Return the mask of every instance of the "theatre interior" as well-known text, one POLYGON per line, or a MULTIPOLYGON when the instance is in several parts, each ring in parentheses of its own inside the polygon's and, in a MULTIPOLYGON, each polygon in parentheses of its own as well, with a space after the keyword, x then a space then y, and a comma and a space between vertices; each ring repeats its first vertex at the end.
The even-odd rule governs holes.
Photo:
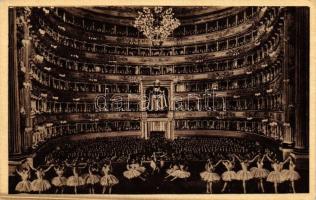
POLYGON ((9 193, 86 194, 165 194, 242 193, 309 193, 309 7, 284 7, 150 6, 118 6, 92 7, 15 7, 9 8, 9 63, 8 68, 9 116, 9 189, 9 193), (231 175, 228 181, 226 171, 231 175))

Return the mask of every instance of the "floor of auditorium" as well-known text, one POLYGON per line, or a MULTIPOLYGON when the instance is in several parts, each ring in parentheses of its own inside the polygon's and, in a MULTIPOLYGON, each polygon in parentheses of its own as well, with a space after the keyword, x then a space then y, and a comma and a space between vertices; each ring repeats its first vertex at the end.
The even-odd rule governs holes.
MULTIPOLYGON (((191 177, 186 180, 179 179, 174 181, 164 180, 164 176, 166 176, 165 169, 163 169, 157 174, 152 175, 148 164, 146 167, 148 174, 143 176, 146 177, 146 182, 139 179, 127 180, 122 174, 125 169, 125 164, 119 163, 113 164, 113 174, 119 179, 120 183, 112 188, 112 194, 202 194, 206 192, 206 187, 205 182, 201 181, 199 174, 203 170, 204 162, 191 162, 189 166, 190 166, 191 177)), ((307 193, 309 189, 308 171, 303 170, 298 170, 302 178, 296 182, 296 193, 307 193)), ((233 181, 228 189, 229 190, 223 193, 243 193, 242 185, 241 181, 233 181)), ((255 180, 251 180, 247 182, 247 193, 260 193, 255 180)), ((16 184, 20 181, 18 177, 10 177, 9 184, 9 193, 16 193, 14 190, 16 184)), ((290 184, 287 182, 279 184, 279 193, 291 193, 290 184)), ((223 180, 213 184, 213 194, 222 194, 221 190, 223 186, 223 180)), ((264 181, 265 193, 274 193, 273 183, 265 182, 264 181)), ((88 186, 83 186, 78 188, 78 194, 89 194, 88 186)), ((47 175, 45 179, 51 180, 55 175, 52 169, 47 175)), ((102 189, 100 185, 95 186, 95 194, 102 194, 102 189)), ((64 194, 73 194, 73 189, 68 187, 64 188, 64 194)), ((49 194, 54 194, 56 189, 52 188, 49 191, 43 192, 49 194)), ((221 174, 224 170, 223 167, 218 167, 217 173, 221 174)), ((71 171, 70 169, 66 171, 65 177, 71 176, 71 171)))

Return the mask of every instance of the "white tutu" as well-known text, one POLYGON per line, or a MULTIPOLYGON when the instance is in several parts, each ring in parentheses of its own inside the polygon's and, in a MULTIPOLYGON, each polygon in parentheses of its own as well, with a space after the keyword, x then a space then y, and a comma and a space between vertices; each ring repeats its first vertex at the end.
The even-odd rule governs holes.
POLYGON ((236 172, 232 171, 226 171, 221 175, 223 180, 227 182, 230 181, 237 179, 237 175, 236 172))
POLYGON ((220 180, 220 176, 216 173, 205 171, 204 171, 200 173, 200 175, 203 181, 209 182, 218 181, 220 180))
POLYGON ((132 179, 140 176, 141 174, 141 172, 135 169, 130 169, 128 170, 123 172, 123 176, 127 178, 128 179, 132 179))
POLYGON ((190 172, 180 170, 176 170, 174 171, 170 174, 170 175, 174 177, 181 178, 186 178, 190 177, 191 173, 190 175, 190 172))
POLYGON ((294 170, 288 170, 286 169, 281 171, 281 175, 282 181, 287 181, 287 180, 291 181, 295 181, 301 178, 298 172, 294 170))
POLYGON ((99 183, 100 179, 101 178, 97 175, 91 174, 89 174, 86 179, 86 184, 92 184, 93 185, 99 183))
POLYGON ((119 183, 119 181, 115 176, 110 174, 108 174, 104 175, 101 179, 100 184, 103 186, 111 187, 119 183))
POLYGON ((241 170, 237 172, 237 174, 236 179, 239 180, 249 180, 253 178, 253 176, 250 171, 247 171, 241 170))
POLYGON ((67 186, 71 186, 72 187, 84 185, 84 179, 82 177, 78 176, 70 176, 67 180, 67 186))
POLYGON ((24 181, 21 181, 16 185, 15 190, 19 192, 31 192, 31 182, 26 180, 22 180, 24 181))
POLYGON ((137 169, 140 173, 144 173, 146 170, 147 169, 143 166, 138 167, 137 169))
POLYGON ((269 174, 269 170, 262 168, 252 167, 250 170, 250 171, 252 174, 254 178, 266 178, 269 174))
POLYGON ((273 171, 268 174, 270 175, 268 175, 266 180, 269 182, 275 183, 273 182, 279 183, 283 182, 285 179, 286 178, 282 177, 281 173, 276 171, 273 171))
POLYGON ((57 187, 61 187, 66 185, 67 183, 67 179, 66 178, 62 176, 62 177, 57 176, 52 179, 52 184, 57 187))
POLYGON ((37 179, 31 182, 31 190, 34 191, 38 191, 40 192, 48 190, 51 188, 51 184, 49 183, 50 182, 44 179, 37 179))
POLYGON ((171 169, 167 169, 166 172, 169 176, 170 175, 176 170, 172 168, 171 169))

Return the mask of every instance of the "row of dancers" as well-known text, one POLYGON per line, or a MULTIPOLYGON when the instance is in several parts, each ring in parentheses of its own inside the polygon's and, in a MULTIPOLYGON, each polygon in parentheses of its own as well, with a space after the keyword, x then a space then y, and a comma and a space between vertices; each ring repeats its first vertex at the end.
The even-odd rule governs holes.
POLYGON ((103 194, 107 191, 111 195, 112 187, 120 182, 115 176, 111 174, 112 168, 111 163, 106 163, 102 166, 102 170, 103 176, 98 175, 98 169, 95 163, 88 166, 88 174, 80 176, 77 169, 87 167, 87 164, 81 165, 77 163, 69 164, 66 161, 65 163, 56 165, 52 163, 48 168, 44 169, 43 167, 34 168, 32 164, 26 163, 28 164, 21 169, 23 170, 15 170, 22 180, 16 185, 15 190, 22 193, 36 192, 41 193, 50 189, 52 185, 56 187, 55 193, 63 193, 65 186, 73 187, 74 193, 77 194, 77 188, 84 185, 89 185, 89 193, 94 194, 94 185, 99 183, 103 188, 102 192, 103 194), (56 174, 56 176, 50 182, 44 178, 46 173, 53 168, 56 174), (67 178, 64 176, 65 168, 71 166, 73 175, 67 178), (37 178, 31 182, 29 181, 30 175, 30 170, 34 170, 37 178))
MULTIPOLYGON (((280 183, 288 181, 290 183, 292 191, 295 193, 295 183, 300 177, 299 173, 295 170, 295 161, 294 157, 290 156, 285 160, 281 162, 277 158, 271 159, 268 154, 258 154, 252 159, 242 159, 235 154, 231 154, 228 159, 220 159, 215 163, 212 159, 208 159, 205 165, 205 170, 200 173, 201 180, 206 182, 206 193, 213 193, 213 183, 223 180, 224 182, 221 192, 225 192, 230 186, 232 181, 241 181, 244 193, 247 193, 246 185, 249 180, 256 179, 258 184, 258 188, 261 192, 265 193, 264 180, 273 183, 275 193, 278 193, 278 187, 280 183), (226 171, 220 175, 214 171, 219 165, 223 165, 226 171), (271 172, 264 167, 264 160, 270 161, 272 170, 271 172), (237 161, 240 162, 241 170, 234 172, 237 161), (249 168, 250 164, 256 162, 256 167, 249 168), (289 163, 288 169, 283 169, 286 163, 289 163)), ((86 185, 89 189, 89 193, 94 194, 97 183, 102 186, 103 195, 106 191, 111 194, 113 186, 117 185, 120 181, 112 173, 112 166, 111 161, 105 163, 101 169, 102 175, 99 175, 98 164, 94 163, 89 164, 85 163, 79 163, 76 161, 70 164, 66 161, 60 164, 52 164, 45 169, 42 166, 37 168, 28 163, 22 170, 17 170, 17 174, 23 179, 16 185, 16 191, 21 193, 36 192, 41 193, 50 189, 53 185, 55 188, 55 193, 63 193, 65 186, 72 187, 75 194, 77 194, 78 187, 86 185), (57 176, 52 178, 51 182, 45 179, 45 174, 53 168, 57 176), (68 167, 72 169, 72 176, 66 178, 64 175, 65 169, 68 167), (79 175, 78 169, 88 168, 88 174, 79 175), (29 180, 31 170, 35 171, 36 179, 31 182, 29 180)), ((122 174, 126 179, 131 180, 137 178, 145 182, 148 173, 145 166, 146 161, 142 158, 139 162, 135 159, 128 158, 126 169, 122 174)), ((191 175, 187 165, 182 162, 177 163, 172 163, 166 171, 165 180, 173 181, 177 179, 188 179, 191 175)), ((151 174, 159 173, 164 165, 164 154, 158 156, 154 153, 149 163, 151 174)))
POLYGON ((261 192, 265 192, 263 181, 265 178, 267 182, 273 183, 275 193, 278 193, 278 187, 280 183, 288 181, 291 183, 291 188, 294 194, 295 192, 295 183, 300 177, 299 173, 295 169, 295 165, 294 160, 292 156, 289 156, 285 161, 281 162, 277 159, 271 159, 268 154, 260 155, 256 155, 252 160, 246 159, 240 159, 235 153, 232 157, 232 160, 220 160, 215 164, 210 160, 208 160, 205 166, 205 171, 200 173, 201 178, 206 182, 206 193, 212 193, 212 183, 218 181, 222 178, 224 185, 221 192, 225 191, 227 186, 231 181, 236 180, 242 181, 243 191, 245 193, 247 193, 246 185, 247 181, 252 179, 256 179, 258 183, 258 188, 261 192), (216 167, 220 164, 223 164, 227 170, 220 176, 214 172, 216 167), (264 168, 264 160, 266 159, 271 162, 271 166, 274 171, 270 171, 264 168), (237 172, 233 171, 235 163, 235 159, 237 159, 241 166, 241 170, 237 172), (251 163, 256 162, 256 167, 248 169, 251 163), (289 169, 283 169, 283 165, 289 162, 289 169))

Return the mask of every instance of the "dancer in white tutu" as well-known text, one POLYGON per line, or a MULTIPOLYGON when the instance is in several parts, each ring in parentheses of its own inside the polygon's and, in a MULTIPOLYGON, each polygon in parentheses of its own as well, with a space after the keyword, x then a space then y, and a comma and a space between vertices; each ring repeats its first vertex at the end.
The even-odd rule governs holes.
POLYGON ((223 181, 224 181, 224 185, 221 191, 222 192, 224 192, 226 189, 229 183, 233 182, 232 181, 237 179, 237 175, 235 171, 233 171, 234 166, 235 162, 235 157, 233 156, 231 161, 229 160, 224 160, 223 159, 222 164, 225 166, 226 170, 221 176, 223 181))
POLYGON ((170 180, 173 181, 174 181, 174 180, 179 178, 182 179, 188 179, 186 178, 190 177, 191 173, 187 171, 186 167, 182 164, 180 164, 179 167, 180 168, 176 170, 171 173, 170 176, 171 176, 174 178, 170 180))
POLYGON ((179 169, 179 166, 177 164, 173 163, 171 164, 170 165, 169 169, 166 170, 166 172, 168 175, 164 177, 166 179, 172 176, 170 175, 175 171, 179 169))
POLYGON ((123 176, 128 179, 130 180, 136 178, 140 178, 141 180, 145 181, 145 178, 141 177, 141 173, 142 174, 138 169, 139 169, 139 164, 134 161, 136 160, 132 159, 130 164, 128 163, 126 167, 127 169, 127 170, 123 172, 123 176))
POLYGON ((103 194, 105 193, 107 188, 108 188, 108 193, 111 194, 113 186, 119 183, 119 181, 115 176, 111 174, 112 168, 111 163, 109 164, 104 164, 103 168, 102 166, 102 171, 104 175, 101 179, 100 183, 103 188, 102 192, 103 194))
POLYGON ((295 189, 295 181, 299 180, 300 179, 300 175, 299 174, 295 169, 296 166, 294 162, 292 157, 288 157, 290 158, 289 163, 289 169, 285 169, 281 171, 281 176, 284 177, 285 182, 286 181, 290 181, 292 190, 294 194, 296 192, 295 189))
POLYGON ((95 192, 95 187, 94 189, 95 184, 99 183, 100 182, 100 178, 98 174, 97 176, 98 170, 98 169, 96 165, 95 164, 89 165, 88 169, 88 173, 89 173, 85 180, 87 181, 85 181, 89 188, 89 192, 90 194, 94 194, 95 192))
POLYGON ((26 168, 24 168, 20 171, 16 169, 17 174, 21 177, 21 181, 16 185, 15 190, 22 193, 27 193, 32 191, 31 188, 31 182, 28 180, 30 176, 30 172, 28 168, 24 167, 26 168))
POLYGON ((206 164, 205 165, 205 171, 201 172, 200 175, 202 180, 206 182, 206 193, 213 193, 213 191, 212 186, 213 182, 218 181, 220 180, 220 176, 216 173, 214 171, 217 166, 223 161, 221 160, 219 160, 214 166, 213 163, 210 159, 208 159, 206 164))
POLYGON ((238 156, 234 154, 234 155, 240 163, 242 169, 237 172, 237 180, 241 180, 242 182, 243 188, 243 192, 246 193, 247 193, 246 186, 246 182, 251 179, 253 178, 253 176, 249 170, 248 172, 248 168, 250 164, 256 160, 259 155, 256 156, 251 160, 250 161, 246 159, 245 160, 241 160, 238 156))
POLYGON ((54 169, 57 176, 52 179, 52 183, 56 188, 55 193, 58 193, 59 189, 62 195, 63 193, 64 188, 67 184, 67 178, 63 176, 64 172, 64 166, 62 165, 58 166, 54 166, 54 169))
POLYGON ((85 184, 84 180, 80 175, 79 177, 78 168, 77 164, 74 164, 70 165, 67 163, 65 164, 69 167, 72 167, 72 171, 73 175, 69 177, 68 176, 67 182, 67 186, 75 188, 74 189, 74 193, 77 194, 77 187, 81 186, 85 184))
POLYGON ((290 157, 287 158, 284 162, 280 162, 276 159, 272 160, 267 154, 266 157, 271 163, 271 166, 273 170, 274 171, 271 171, 267 177, 266 181, 270 182, 274 184, 274 187, 275 193, 278 193, 278 185, 283 182, 285 181, 284 173, 283 175, 281 172, 283 168, 283 165, 290 160, 290 157))
POLYGON ((45 170, 41 167, 37 168, 37 169, 35 168, 31 165, 29 165, 31 169, 33 169, 35 172, 37 179, 33 180, 31 183, 31 190, 34 191, 38 192, 39 194, 50 189, 51 187, 51 185, 48 180, 44 179, 45 173, 49 171, 53 166, 54 165, 51 165, 46 169, 45 170))
POLYGON ((257 167, 252 167, 250 170, 254 178, 258 180, 258 189, 262 191, 263 193, 265 192, 263 183, 263 179, 264 179, 268 176, 269 172, 269 170, 263 168, 264 164, 264 162, 263 162, 266 156, 265 154, 262 158, 258 157, 257 163, 257 167))

